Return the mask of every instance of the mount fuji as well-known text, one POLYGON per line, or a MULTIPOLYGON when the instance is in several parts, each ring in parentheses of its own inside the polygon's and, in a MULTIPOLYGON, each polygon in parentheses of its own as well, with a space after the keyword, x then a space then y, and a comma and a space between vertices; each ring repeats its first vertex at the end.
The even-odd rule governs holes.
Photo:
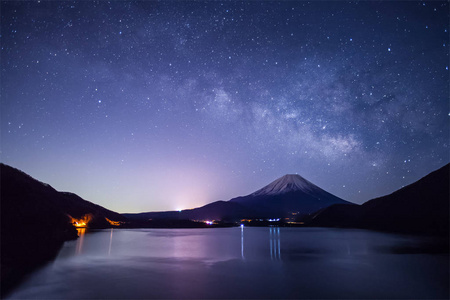
POLYGON ((255 216, 265 218, 282 217, 286 217, 293 214, 308 214, 329 206, 333 204, 352 204, 324 190, 300 176, 300 175, 289 174, 281 177, 257 191, 249 195, 241 197, 233 198, 228 202, 237 203, 246 207, 252 208, 255 216))
POLYGON ((270 195, 283 194, 288 192, 297 191, 303 191, 308 192, 316 190, 322 190, 316 186, 299 175, 295 174, 288 174, 281 177, 259 190, 250 195, 256 196, 265 195, 270 195))
POLYGON ((246 218, 281 218, 290 217, 293 215, 301 215, 308 214, 327 207, 334 204, 353 204, 329 193, 310 182, 299 175, 289 174, 279 178, 262 188, 249 195, 235 198, 228 201, 217 201, 198 208, 191 209, 180 211, 152 212, 133 214, 124 214, 127 218, 136 220, 161 219, 169 219, 210 220, 226 220, 231 221, 246 218))

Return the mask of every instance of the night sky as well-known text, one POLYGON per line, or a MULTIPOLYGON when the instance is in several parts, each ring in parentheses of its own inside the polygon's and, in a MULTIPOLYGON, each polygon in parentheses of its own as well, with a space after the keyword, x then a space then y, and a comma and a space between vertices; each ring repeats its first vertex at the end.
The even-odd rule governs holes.
POLYGON ((184 209, 251 193, 286 173, 297 173, 324 189, 346 200, 358 203, 393 192, 449 162, 449 4, 445 1, 421 2, 408 1, 386 2, 279 2, 263 1, 233 2, 145 1, 9 2, 1 1, 1 161, 21 170, 59 190, 73 192, 88 200, 119 212, 133 212, 184 209))

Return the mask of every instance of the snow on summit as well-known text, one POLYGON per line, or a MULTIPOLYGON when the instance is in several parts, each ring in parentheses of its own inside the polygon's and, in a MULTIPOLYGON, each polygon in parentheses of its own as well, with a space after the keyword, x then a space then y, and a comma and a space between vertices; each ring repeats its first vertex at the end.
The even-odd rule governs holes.
POLYGON ((295 174, 287 174, 277 179, 271 183, 261 189, 257 191, 252 194, 253 196, 281 194, 294 191, 298 191, 309 192, 320 189, 315 185, 299 175, 295 174))

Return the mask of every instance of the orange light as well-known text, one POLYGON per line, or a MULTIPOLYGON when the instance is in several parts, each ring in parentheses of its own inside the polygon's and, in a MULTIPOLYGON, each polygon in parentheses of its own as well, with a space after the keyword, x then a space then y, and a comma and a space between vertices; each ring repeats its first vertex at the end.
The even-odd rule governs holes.
POLYGON ((90 214, 85 214, 81 219, 77 219, 72 217, 69 215, 68 216, 70 217, 72 225, 73 225, 78 228, 86 228, 91 220, 92 219, 92 215, 90 214))
POLYGON ((250 219, 241 219, 240 222, 251 222, 254 220, 250 219))
POLYGON ((105 217, 106 221, 110 223, 110 225, 116 226, 120 226, 121 224, 121 222, 119 221, 113 221, 105 217))

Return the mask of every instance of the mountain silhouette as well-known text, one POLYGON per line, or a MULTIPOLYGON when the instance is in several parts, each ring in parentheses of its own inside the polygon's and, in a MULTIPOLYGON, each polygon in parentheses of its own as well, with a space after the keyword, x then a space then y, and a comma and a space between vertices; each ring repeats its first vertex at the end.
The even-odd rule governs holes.
POLYGON ((448 237, 449 231, 450 173, 449 163, 443 167, 427 175, 421 179, 392 193, 392 194, 370 200, 361 205, 334 205, 324 209, 314 214, 308 224, 309 226, 340 227, 360 228, 385 231, 391 231, 416 234, 443 235, 448 237))
POLYGON ((43 263, 53 258, 58 252, 64 241, 77 238, 77 232, 73 224, 74 219, 90 219, 88 226, 92 228, 103 228, 112 226, 106 219, 117 222, 126 221, 124 216, 87 201, 72 193, 59 192, 49 185, 39 181, 19 170, 4 164, 0 164, 1 228, 1 292, 3 296, 29 272, 43 263))
POLYGON ((48 184, 39 181, 19 170, 0 163, 1 171, 2 220, 2 226, 8 227, 10 223, 14 223, 20 220, 21 224, 32 226, 39 224, 44 224, 50 220, 54 220, 51 215, 60 215, 64 223, 71 218, 79 219, 86 215, 90 216, 89 228, 100 228, 109 227, 110 223, 106 219, 117 221, 124 221, 127 219, 120 214, 107 209, 103 207, 85 200, 75 194, 67 192, 58 192, 48 184))
POLYGON ((285 175, 253 193, 246 196, 234 198, 228 201, 217 201, 198 208, 191 209, 180 211, 152 212, 133 214, 124 214, 127 218, 136 220, 153 219, 179 219, 202 220, 211 220, 234 221, 245 218, 282 218, 294 215, 303 214, 308 214, 336 203, 347 204, 351 204, 350 202, 343 200, 327 192, 305 179, 299 175, 285 175))

